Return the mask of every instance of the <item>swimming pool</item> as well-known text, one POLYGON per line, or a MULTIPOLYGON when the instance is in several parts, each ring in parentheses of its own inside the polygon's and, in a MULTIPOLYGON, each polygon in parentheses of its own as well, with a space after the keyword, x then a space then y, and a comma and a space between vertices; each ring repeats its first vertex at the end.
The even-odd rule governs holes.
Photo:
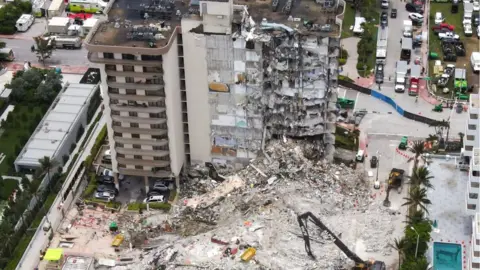
POLYGON ((462 270, 462 248, 460 244, 453 244, 449 243, 435 242, 433 248, 434 270, 462 270))

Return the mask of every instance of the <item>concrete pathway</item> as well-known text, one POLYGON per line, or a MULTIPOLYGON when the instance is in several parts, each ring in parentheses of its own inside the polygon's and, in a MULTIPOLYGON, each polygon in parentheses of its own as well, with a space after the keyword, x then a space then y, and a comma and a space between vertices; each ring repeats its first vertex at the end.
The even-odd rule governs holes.
POLYGON ((341 40, 341 45, 343 49, 347 51, 349 56, 347 62, 343 67, 343 72, 342 70, 341 75, 343 75, 355 80, 359 75, 356 68, 357 62, 358 60, 357 45, 360 40, 360 38, 356 37, 350 37, 341 40))

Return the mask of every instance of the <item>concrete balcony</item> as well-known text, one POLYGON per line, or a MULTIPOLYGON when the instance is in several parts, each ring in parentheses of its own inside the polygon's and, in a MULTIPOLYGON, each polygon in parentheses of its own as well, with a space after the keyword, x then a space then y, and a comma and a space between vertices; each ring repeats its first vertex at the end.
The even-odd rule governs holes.
POLYGON ((119 168, 119 173, 124 175, 137 176, 141 176, 154 177, 163 178, 172 177, 173 175, 171 171, 169 171, 169 168, 165 168, 165 170, 156 171, 155 173, 150 170, 129 169, 124 168, 119 168))
POLYGON ((115 142, 126 144, 137 144, 144 145, 159 146, 163 146, 168 145, 168 140, 166 139, 145 139, 127 138, 115 136, 114 139, 115 142))
POLYGON ((131 159, 121 158, 117 157, 117 162, 120 164, 136 165, 152 167, 159 168, 163 168, 170 167, 170 161, 158 160, 149 160, 135 159, 131 159))
POLYGON ((168 121, 164 118, 145 118, 129 116, 124 116, 112 115, 112 119, 115 121, 132 123, 147 124, 164 124, 168 121))
POLYGON ((162 113, 166 111, 167 110, 163 107, 147 106, 135 106, 123 105, 114 104, 110 105, 111 110, 116 111, 130 112, 149 113, 162 113))
MULTIPOLYGON (((161 150, 151 150, 141 149, 129 148, 115 147, 117 153, 123 154, 126 155, 134 155, 147 156, 151 156, 164 157, 169 155, 169 151, 161 150)), ((141 144, 138 142, 136 142, 136 144, 141 144)))
POLYGON ((125 71, 120 71, 106 70, 106 74, 110 76, 128 77, 141 78, 156 78, 163 77, 163 69, 159 68, 159 72, 145 72, 125 71))
POLYGON ((139 83, 135 83, 117 82, 107 81, 107 85, 113 88, 126 89, 132 89, 151 90, 163 90, 164 88, 164 84, 153 84, 139 83))
POLYGON ((474 119, 469 117, 468 119, 468 123, 469 125, 473 125, 480 126, 480 119, 474 119))
POLYGON ((90 62, 94 63, 103 64, 134 65, 138 65, 148 67, 162 67, 163 63, 163 61, 159 60, 147 60, 149 61, 135 59, 118 59, 104 58, 100 58, 97 53, 95 53, 89 52, 87 56, 90 62))
POLYGON ((122 100, 139 101, 147 101, 145 102, 152 101, 164 101, 165 99, 165 97, 159 96, 151 96, 137 95, 109 94, 109 97, 112 99, 122 100))
POLYGON ((165 135, 169 132, 168 131, 167 129, 153 129, 137 128, 127 127, 113 126, 113 128, 114 132, 125 133, 140 134, 159 135, 165 135))

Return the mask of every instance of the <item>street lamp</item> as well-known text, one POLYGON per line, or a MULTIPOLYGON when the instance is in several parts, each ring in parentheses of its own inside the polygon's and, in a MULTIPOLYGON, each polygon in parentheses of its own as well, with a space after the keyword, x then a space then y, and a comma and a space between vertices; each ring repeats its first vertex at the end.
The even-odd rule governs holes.
POLYGON ((418 249, 419 243, 419 234, 413 226, 410 226, 410 227, 417 235, 417 241, 416 245, 415 258, 417 258, 418 249))

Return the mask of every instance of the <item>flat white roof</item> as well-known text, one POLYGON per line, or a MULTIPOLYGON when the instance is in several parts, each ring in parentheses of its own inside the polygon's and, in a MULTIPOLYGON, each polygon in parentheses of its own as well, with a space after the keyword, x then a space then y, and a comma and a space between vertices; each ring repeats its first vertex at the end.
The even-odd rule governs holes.
POLYGON ((98 19, 94 18, 90 18, 86 19, 83 23, 83 27, 92 28, 98 21, 98 19))
POLYGON ((62 26, 66 25, 70 22, 70 18, 66 17, 53 17, 49 20, 48 25, 62 26))
POLYGON ((76 134, 68 134, 77 121, 79 115, 85 106, 89 106, 87 102, 95 90, 97 86, 88 84, 69 84, 67 88, 57 97, 56 101, 58 101, 55 107, 51 108, 44 117, 34 133, 30 138, 17 159, 15 163, 21 166, 38 166, 38 160, 46 156, 53 159, 67 137, 67 134, 71 136, 76 136, 76 134))

